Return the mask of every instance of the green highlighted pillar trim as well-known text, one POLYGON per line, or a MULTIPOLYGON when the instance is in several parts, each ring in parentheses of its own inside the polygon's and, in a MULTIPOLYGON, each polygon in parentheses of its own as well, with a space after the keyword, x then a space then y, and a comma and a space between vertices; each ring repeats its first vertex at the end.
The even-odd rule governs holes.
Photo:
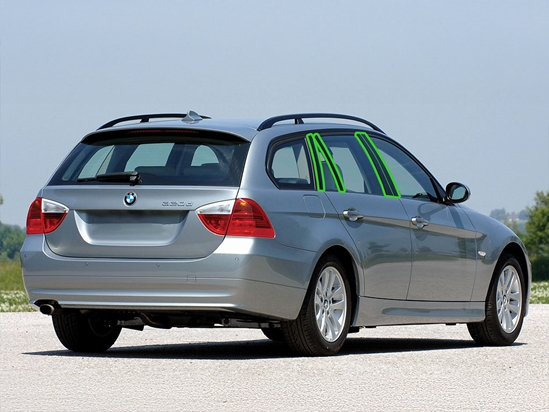
POLYGON ((307 144, 311 155, 317 188, 320 193, 326 191, 326 184, 324 170, 324 164, 326 165, 336 185, 338 192, 344 193, 346 190, 344 182, 340 172, 329 150, 319 133, 310 133, 306 135, 307 144))
POLYGON ((401 195, 397 185, 390 171, 381 154, 368 134, 360 131, 361 132, 355 132, 355 138, 361 146, 366 154, 374 170, 385 197, 394 198, 400 198, 401 195))
MULTIPOLYGON (((325 169, 327 169, 335 182, 338 192, 345 193, 346 191, 345 183, 337 165, 334 160, 330 150, 327 146, 319 133, 315 132, 306 134, 306 141, 311 157, 317 191, 322 192, 326 192, 326 182, 325 169)), ((360 131, 356 131, 354 136, 366 155, 374 171, 384 196, 390 198, 400 198, 401 195, 397 185, 383 157, 370 137, 366 132, 360 131)))

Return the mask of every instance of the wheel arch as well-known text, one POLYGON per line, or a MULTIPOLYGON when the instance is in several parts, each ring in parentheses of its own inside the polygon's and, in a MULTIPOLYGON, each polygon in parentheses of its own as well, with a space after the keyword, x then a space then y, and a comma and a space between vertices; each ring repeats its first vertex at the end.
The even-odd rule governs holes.
POLYGON ((526 315, 528 312, 528 305, 532 281, 531 266, 525 250, 520 243, 512 241, 502 248, 498 255, 496 253, 497 259, 491 261, 489 272, 487 272, 488 267, 481 278, 479 278, 479 269, 477 269, 477 283, 474 285, 476 290, 472 300, 480 301, 481 300, 487 301, 490 290, 490 286, 497 275, 496 270, 499 264, 506 256, 510 255, 516 259, 520 266, 525 282, 523 286, 523 292, 526 298, 526 303, 525 307, 526 315))
POLYGON ((528 309, 531 279, 531 269, 525 249, 518 243, 510 241, 501 251, 497 259, 485 300, 485 319, 481 322, 473 322, 467 324, 470 335, 479 345, 496 346, 507 346, 513 344, 519 335, 523 324, 523 319, 528 313, 528 309), (499 281, 503 276, 508 264, 520 266, 523 282, 521 280, 522 297, 520 306, 510 304, 511 296, 515 293, 510 290, 514 281, 506 282, 503 287, 499 281), (505 295, 503 299, 498 299, 498 294, 505 295), (511 311, 507 308, 512 306, 516 309, 511 311), (511 312, 517 313, 514 317, 511 312), (516 308, 521 308, 518 312, 516 308))
POLYGON ((532 283, 531 273, 531 269, 530 264, 525 251, 518 243, 512 242, 507 245, 502 251, 498 259, 498 263, 506 254, 510 254, 516 258, 520 266, 523 273, 526 284, 524 286, 524 290, 526 294, 526 301, 528 302, 530 295, 531 281, 532 283))
POLYGON ((346 272, 351 290, 351 313, 352 315, 351 322, 353 326, 357 316, 358 292, 360 289, 358 282, 359 282, 358 270, 357 265, 352 255, 345 247, 339 245, 335 245, 328 248, 319 258, 317 262, 325 256, 330 255, 336 256, 341 262, 346 272))

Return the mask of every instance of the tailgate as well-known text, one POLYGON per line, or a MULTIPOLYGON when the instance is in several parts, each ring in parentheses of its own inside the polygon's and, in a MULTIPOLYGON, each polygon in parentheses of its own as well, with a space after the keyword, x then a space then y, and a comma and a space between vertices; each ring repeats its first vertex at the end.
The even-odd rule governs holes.
POLYGON ((201 223, 195 211, 200 206, 222 200, 235 199, 237 188, 209 188, 204 190, 189 188, 134 188, 111 186, 107 187, 89 186, 84 189, 80 188, 45 188, 44 197, 64 204, 70 209, 68 215, 58 229, 46 235, 46 242, 50 249, 58 255, 74 257, 115 258, 202 258, 212 253, 222 241, 223 237, 212 233, 201 223), (135 203, 130 207, 125 205, 124 198, 130 194, 136 198, 135 203))
POLYGON ((61 165, 42 192, 42 198, 64 205, 69 210, 62 223, 46 236, 47 245, 55 253, 63 256, 89 258, 175 259, 184 258, 189 259, 205 257, 213 252, 223 240, 223 236, 217 235, 206 229, 197 216, 196 209, 207 204, 236 198, 249 145, 248 141, 238 136, 222 132, 176 128, 164 129, 151 126, 140 126, 140 128, 96 132, 86 136, 61 165))

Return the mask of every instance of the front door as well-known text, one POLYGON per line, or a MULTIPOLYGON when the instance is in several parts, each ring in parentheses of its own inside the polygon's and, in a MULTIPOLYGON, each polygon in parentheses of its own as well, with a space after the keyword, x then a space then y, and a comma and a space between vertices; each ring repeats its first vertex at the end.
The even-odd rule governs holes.
POLYGON ((470 301, 475 280, 476 270, 476 233, 470 220, 458 205, 444 204, 441 192, 434 180, 413 157, 397 146, 386 140, 374 138, 375 143, 383 158, 398 188, 401 202, 407 214, 410 224, 412 244, 412 273, 407 299, 419 301, 470 301))

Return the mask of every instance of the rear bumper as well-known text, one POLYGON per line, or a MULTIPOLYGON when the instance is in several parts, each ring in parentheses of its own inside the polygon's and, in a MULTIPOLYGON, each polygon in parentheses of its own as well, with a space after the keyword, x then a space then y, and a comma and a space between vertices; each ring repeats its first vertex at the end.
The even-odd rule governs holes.
POLYGON ((295 319, 300 310, 311 274, 318 257, 316 253, 284 246, 272 239, 226 238, 217 250, 208 257, 193 260, 109 259, 72 258, 55 255, 46 245, 42 236, 27 236, 21 255, 24 283, 32 305, 44 301, 55 301, 64 308, 151 311, 216 311, 240 313, 275 319, 295 319))

